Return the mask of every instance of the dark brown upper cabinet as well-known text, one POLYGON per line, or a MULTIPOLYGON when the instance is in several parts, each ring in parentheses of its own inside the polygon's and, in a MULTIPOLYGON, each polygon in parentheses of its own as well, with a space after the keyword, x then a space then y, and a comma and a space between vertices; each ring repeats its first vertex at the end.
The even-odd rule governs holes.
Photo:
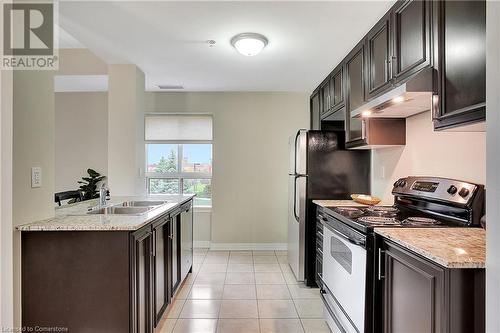
POLYGON ((344 65, 345 64, 341 63, 334 69, 330 77, 329 85, 330 91, 330 106, 332 111, 336 111, 345 106, 345 92, 344 94, 345 89, 344 82, 345 84, 344 75, 344 65))
POLYGON ((366 100, 376 97, 379 93, 386 90, 392 86, 391 77, 392 44, 391 40, 392 36, 391 17, 391 13, 388 13, 376 24, 368 34, 366 38, 367 65, 366 78, 366 100))
POLYGON ((362 122, 361 118, 351 118, 351 112, 362 105, 365 101, 365 81, 364 77, 365 65, 365 45, 364 40, 355 47, 345 59, 346 81, 346 103, 347 111, 346 124, 347 136, 346 141, 349 142, 355 141, 363 139, 362 122))
POLYGON ((434 104, 434 128, 440 130, 484 121, 486 117, 485 107, 486 91, 486 1, 437 1, 434 3, 435 39, 437 51, 435 55, 438 74, 438 94, 439 98, 434 104))
POLYGON ((320 130, 321 128, 320 101, 320 93, 318 92, 314 92, 310 99, 310 128, 313 130, 320 130))
POLYGON ((321 95, 321 116, 327 114, 330 110, 331 101, 329 83, 329 79, 326 79, 324 83, 322 85, 320 89, 321 95))
POLYGON ((391 74, 396 83, 404 81, 421 70, 432 65, 433 59, 432 60, 431 24, 432 20, 431 15, 431 2, 418 0, 399 1, 393 8, 391 12, 392 17, 393 49, 391 60, 391 74))

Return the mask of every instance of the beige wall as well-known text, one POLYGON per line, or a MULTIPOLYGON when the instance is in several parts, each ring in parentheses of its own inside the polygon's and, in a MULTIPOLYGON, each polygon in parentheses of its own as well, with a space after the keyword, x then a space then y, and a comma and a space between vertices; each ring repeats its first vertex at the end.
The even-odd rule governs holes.
MULTIPOLYGON (((55 123, 53 81, 53 73, 49 71, 15 71, 13 81, 14 86, 13 97, 13 191, 12 197, 13 201, 13 222, 14 226, 54 216, 54 186, 55 182, 54 123, 55 123), (38 188, 31 188, 31 169, 34 165, 42 168, 42 186, 38 188)), ((14 232, 14 324, 20 325, 20 286, 21 282, 20 267, 20 232, 14 232)))
POLYGON ((91 168, 107 176, 108 151, 108 125, 107 92, 64 92, 66 93, 55 93, 55 192, 78 189, 77 181, 86 175, 86 169, 91 168))
POLYGON ((214 115, 213 184, 212 241, 214 245, 230 243, 277 243, 282 244, 287 242, 287 199, 288 137, 295 133, 298 128, 308 127, 309 111, 309 98, 307 94, 295 93, 235 93, 231 92, 213 93, 157 93, 151 92, 146 94, 145 112, 209 113, 214 115))
POLYGON ((0 327, 13 327, 14 323, 13 295, 13 233, 12 210, 12 170, 13 114, 12 110, 13 96, 13 71, 0 70, 0 89, 1 93, 0 100, 0 151, 1 155, 0 172, 0 327))
POLYGON ((144 97, 145 81, 144 74, 136 65, 110 65, 108 69, 109 75, 108 104, 108 182, 112 195, 125 195, 144 194, 145 188, 142 174, 144 167, 144 97))
POLYGON ((484 132, 456 132, 434 131, 429 111, 406 119, 406 146, 402 148, 387 148, 372 151, 372 194, 383 197, 385 201, 391 201, 392 197, 390 193, 394 182, 400 177, 411 175, 427 175, 461 179, 482 184, 486 184, 486 136, 484 132))
POLYGON ((210 247, 211 239, 211 225, 212 213, 210 209, 195 207, 194 210, 194 216, 193 235, 194 247, 198 247, 205 248, 210 247))
POLYGON ((59 68, 55 75, 98 75, 107 74, 108 70, 108 65, 103 61, 92 53, 89 49, 59 49, 59 68))

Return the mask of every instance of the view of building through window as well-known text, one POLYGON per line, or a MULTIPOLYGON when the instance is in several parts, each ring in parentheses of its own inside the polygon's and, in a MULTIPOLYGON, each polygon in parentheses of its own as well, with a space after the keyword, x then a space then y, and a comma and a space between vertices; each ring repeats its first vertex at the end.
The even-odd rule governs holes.
POLYGON ((150 194, 168 194, 172 195, 185 194, 196 194, 195 200, 195 204, 199 206, 211 206, 211 185, 212 163, 212 144, 202 143, 177 144, 171 143, 153 143, 147 145, 147 161, 148 187, 150 194))

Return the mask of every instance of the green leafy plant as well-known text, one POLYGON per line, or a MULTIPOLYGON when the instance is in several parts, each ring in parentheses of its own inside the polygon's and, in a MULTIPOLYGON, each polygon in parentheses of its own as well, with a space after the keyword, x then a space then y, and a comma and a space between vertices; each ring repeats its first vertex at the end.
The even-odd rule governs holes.
POLYGON ((82 181, 78 181, 78 184, 81 184, 79 188, 82 192, 83 196, 83 200, 88 200, 100 197, 99 196, 98 184, 107 177, 103 176, 99 173, 94 170, 89 168, 87 171, 89 177, 82 177, 82 181))

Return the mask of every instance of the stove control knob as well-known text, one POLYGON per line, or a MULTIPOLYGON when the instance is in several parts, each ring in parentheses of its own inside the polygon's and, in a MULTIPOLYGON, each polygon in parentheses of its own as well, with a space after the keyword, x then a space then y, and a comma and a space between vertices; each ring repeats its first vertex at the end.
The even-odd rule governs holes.
POLYGON ((470 191, 466 188, 461 188, 460 192, 459 190, 459 195, 463 198, 465 198, 469 195, 470 191))
POLYGON ((455 195, 456 194, 458 190, 456 186, 452 185, 448 188, 447 192, 451 195, 455 195))

